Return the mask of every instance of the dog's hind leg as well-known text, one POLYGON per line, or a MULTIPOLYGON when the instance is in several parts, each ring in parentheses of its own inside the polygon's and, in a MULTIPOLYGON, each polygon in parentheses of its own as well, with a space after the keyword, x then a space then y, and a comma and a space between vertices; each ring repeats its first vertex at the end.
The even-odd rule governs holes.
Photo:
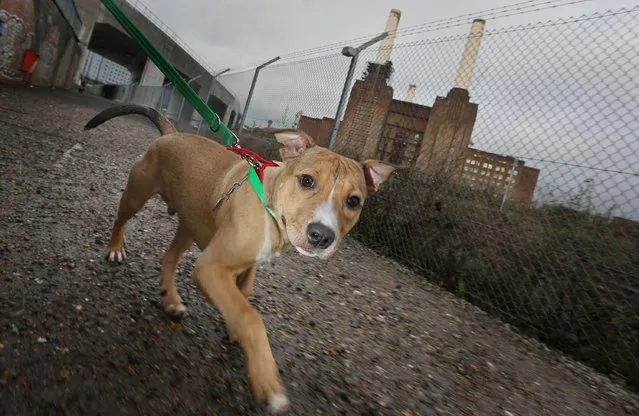
POLYGON ((136 161, 131 170, 126 187, 122 195, 119 206, 116 219, 113 225, 111 239, 106 251, 106 256, 109 261, 115 261, 122 262, 126 257, 126 253, 124 247, 126 225, 129 219, 135 215, 154 194, 158 193, 159 189, 159 177, 154 166, 151 155, 147 152, 144 156, 136 161))
POLYGON ((180 222, 174 238, 169 248, 161 261, 162 266, 161 277, 161 297, 165 308, 165 312, 173 319, 183 319, 187 314, 187 308, 183 305, 175 284, 175 272, 180 259, 184 252, 192 246, 193 242, 192 237, 184 225, 180 222))

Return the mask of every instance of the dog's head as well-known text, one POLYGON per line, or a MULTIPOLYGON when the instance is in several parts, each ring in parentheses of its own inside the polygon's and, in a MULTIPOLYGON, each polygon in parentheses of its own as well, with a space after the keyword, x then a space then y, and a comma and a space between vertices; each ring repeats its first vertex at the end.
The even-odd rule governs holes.
POLYGON ((280 150, 285 170, 276 184, 277 199, 274 207, 280 216, 291 244, 302 254, 315 257, 326 258, 334 252, 342 239, 351 229, 359 219, 366 197, 376 192, 381 184, 388 178, 395 168, 379 161, 370 160, 360 163, 315 145, 311 137, 305 133, 297 130, 283 130, 275 133, 276 140, 285 146, 280 150))

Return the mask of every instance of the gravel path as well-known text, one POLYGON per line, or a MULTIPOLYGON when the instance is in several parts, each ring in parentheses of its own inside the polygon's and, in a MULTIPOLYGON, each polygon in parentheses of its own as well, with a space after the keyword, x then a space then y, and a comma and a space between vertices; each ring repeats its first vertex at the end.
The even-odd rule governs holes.
MULTIPOLYGON (((116 119, 89 133, 81 130, 85 122, 110 103, 68 92, 0 86, 0 399, 0 415, 55 414, 190 414, 213 415, 263 414, 263 408, 254 405, 247 390, 242 353, 237 346, 228 345, 221 315, 203 298, 189 278, 199 251, 194 247, 182 261, 178 274, 178 286, 191 314, 182 324, 165 318, 158 295, 159 259, 168 245, 176 224, 159 198, 152 200, 131 222, 127 232, 129 261, 121 265, 106 264, 102 259, 117 206, 131 163, 157 135, 148 122, 134 117, 116 119)), ((346 240, 339 254, 327 261, 308 259, 291 252, 259 270, 252 302, 264 316, 269 335, 292 405, 292 414, 403 415, 620 415, 639 413, 638 398, 611 383, 608 379, 534 341, 519 336, 506 325, 391 262, 376 256, 351 238, 346 240)))

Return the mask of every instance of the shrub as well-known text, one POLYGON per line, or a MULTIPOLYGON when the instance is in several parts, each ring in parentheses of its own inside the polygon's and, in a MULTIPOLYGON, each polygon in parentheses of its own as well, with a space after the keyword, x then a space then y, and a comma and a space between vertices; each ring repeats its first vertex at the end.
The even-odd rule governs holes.
POLYGON ((368 199, 360 221, 353 231, 354 236, 381 254, 391 257, 426 275, 436 283, 545 342, 579 359, 625 383, 635 391, 639 390, 639 252, 636 242, 616 232, 606 219, 557 205, 548 205, 528 210, 507 209, 502 212, 491 192, 480 192, 442 181, 426 184, 404 177, 394 177, 385 184, 383 192, 368 199))

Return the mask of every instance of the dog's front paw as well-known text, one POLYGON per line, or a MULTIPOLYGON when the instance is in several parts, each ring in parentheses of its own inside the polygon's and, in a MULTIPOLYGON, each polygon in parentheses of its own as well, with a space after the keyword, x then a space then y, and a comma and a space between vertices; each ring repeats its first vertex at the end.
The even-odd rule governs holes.
POLYGON ((124 247, 120 246, 121 247, 108 247, 106 253, 105 257, 108 261, 112 262, 116 262, 120 263, 127 259, 126 253, 124 247))
POLYGON ((270 413, 275 414, 281 414, 288 411, 289 405, 289 401, 287 397, 282 393, 278 393, 273 395, 269 397, 268 402, 268 409, 270 413))
POLYGON ((263 356, 257 359, 248 358, 247 365, 249 385, 254 397, 258 403, 267 402, 269 412, 279 414, 286 412, 289 407, 289 400, 287 399, 285 391, 281 383, 277 366, 273 358, 267 358, 263 356))
POLYGON ((187 317, 188 314, 187 309, 183 304, 170 304, 165 307, 165 311, 170 318, 174 320, 181 320, 187 317))

